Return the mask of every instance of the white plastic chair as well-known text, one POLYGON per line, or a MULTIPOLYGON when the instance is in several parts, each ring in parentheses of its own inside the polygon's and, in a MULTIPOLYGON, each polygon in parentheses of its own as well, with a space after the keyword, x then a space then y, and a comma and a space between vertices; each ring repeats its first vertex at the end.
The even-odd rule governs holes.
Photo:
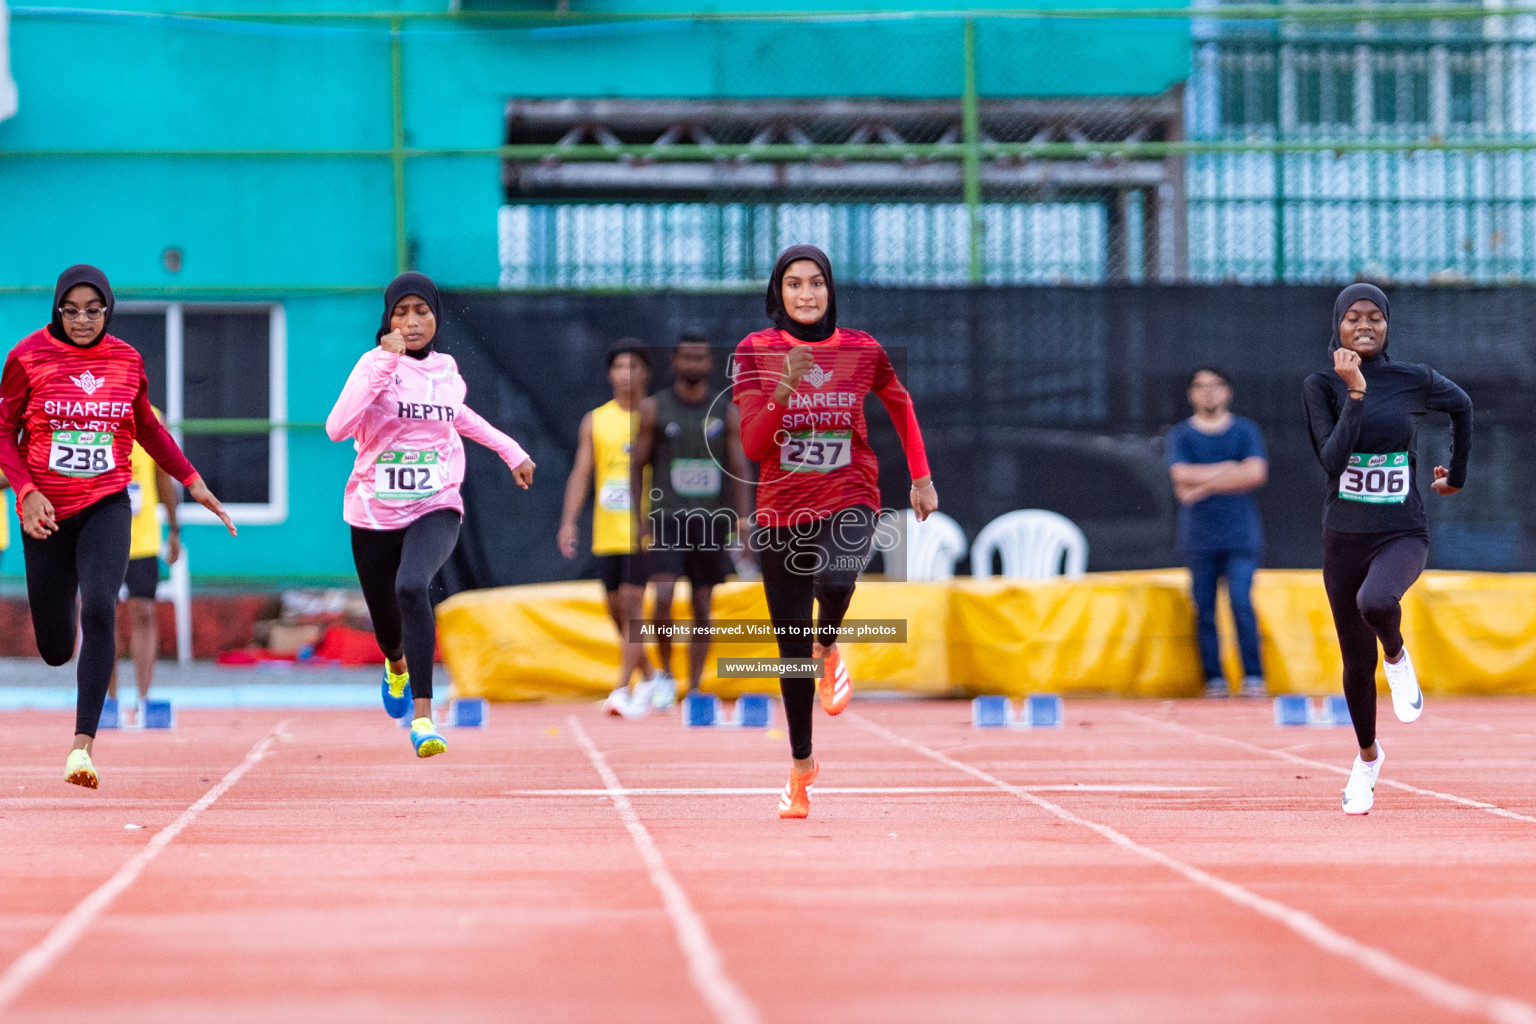
POLYGON ((875 544, 885 557, 888 575, 894 576, 893 567, 905 565, 905 579, 909 581, 947 580, 953 578, 955 564, 966 554, 967 542, 963 528, 952 518, 941 512, 932 512, 926 521, 920 523, 912 509, 904 509, 901 535, 889 544, 875 544))
POLYGON ((1052 511, 1033 509, 1012 511, 999 516, 981 530, 971 550, 972 575, 977 578, 991 578, 993 553, 1000 554, 1004 577, 1018 579, 1047 579, 1059 576, 1074 578, 1082 576, 1086 570, 1088 544, 1085 535, 1071 520, 1052 511))
POLYGON ((187 548, 183 546, 177 561, 169 566, 169 579, 159 582, 156 589, 156 600, 169 600, 173 605, 176 634, 177 661, 179 665, 185 666, 191 663, 193 650, 192 635, 191 588, 187 548))

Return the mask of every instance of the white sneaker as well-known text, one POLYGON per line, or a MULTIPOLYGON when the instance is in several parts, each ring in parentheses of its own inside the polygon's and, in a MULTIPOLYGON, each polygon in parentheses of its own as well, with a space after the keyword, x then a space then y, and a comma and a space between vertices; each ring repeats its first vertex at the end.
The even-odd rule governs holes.
POLYGON ((627 719, 638 719, 646 717, 650 711, 656 685, 654 680, 646 680, 636 685, 628 694, 627 698, 620 707, 618 713, 627 719))
POLYGON ((612 716, 620 716, 625 714, 629 700, 629 689, 625 687, 618 687, 612 691, 604 701, 602 706, 605 713, 612 716))
POLYGON ((1423 705, 1423 695, 1408 652, 1404 647, 1401 659, 1395 664, 1387 662, 1384 667, 1391 694, 1394 711, 1400 722, 1411 723, 1421 716, 1423 705))
POLYGON ((1376 744, 1377 754, 1376 761, 1369 763, 1365 762, 1357 755, 1343 793, 1342 805, 1344 813, 1354 815, 1365 815, 1372 809, 1374 801, 1374 790, 1384 759, 1384 749, 1378 739, 1376 744))
POLYGON ((664 670, 656 673, 649 682, 655 686, 651 701, 652 707, 658 710, 665 710, 675 705, 677 698, 677 680, 664 670))

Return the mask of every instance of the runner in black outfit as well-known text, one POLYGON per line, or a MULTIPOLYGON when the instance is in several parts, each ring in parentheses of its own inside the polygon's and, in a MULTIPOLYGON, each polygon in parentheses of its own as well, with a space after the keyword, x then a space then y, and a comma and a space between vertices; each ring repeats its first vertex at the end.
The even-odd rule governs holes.
POLYGON ((1449 413, 1452 425, 1451 468, 1435 467, 1432 488, 1441 495, 1455 494, 1465 483, 1472 436, 1472 402, 1460 387, 1426 365, 1392 362, 1386 352, 1390 310, 1385 294, 1370 284, 1345 287, 1334 303, 1333 371, 1314 373, 1304 381, 1305 407, 1314 448, 1330 480, 1324 511, 1324 580, 1344 661, 1343 684, 1360 750, 1342 797, 1345 814, 1365 814, 1372 808, 1374 787, 1385 757, 1376 738, 1376 642, 1381 640, 1394 710, 1402 722, 1413 722, 1421 712, 1424 699, 1400 631, 1400 600, 1426 565, 1429 543, 1426 512, 1416 484, 1416 421, 1430 411, 1449 413))

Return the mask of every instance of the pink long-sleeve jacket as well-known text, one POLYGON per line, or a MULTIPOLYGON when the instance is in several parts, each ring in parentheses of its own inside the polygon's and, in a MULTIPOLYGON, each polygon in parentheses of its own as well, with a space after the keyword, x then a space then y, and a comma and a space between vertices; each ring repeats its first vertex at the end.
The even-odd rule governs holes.
POLYGON ((493 450, 512 469, 529 457, 516 441, 493 427, 463 403, 467 388, 452 357, 436 351, 422 359, 406 358, 376 347, 359 358, 325 424, 332 441, 353 440, 358 454, 345 489, 344 520, 352 526, 376 530, 403 529, 427 513, 446 508, 464 513, 460 491, 465 471, 464 436, 493 450))

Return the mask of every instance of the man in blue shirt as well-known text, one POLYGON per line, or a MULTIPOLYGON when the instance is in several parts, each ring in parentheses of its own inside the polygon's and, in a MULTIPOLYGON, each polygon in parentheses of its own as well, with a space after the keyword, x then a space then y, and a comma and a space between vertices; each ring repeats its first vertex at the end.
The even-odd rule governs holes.
POLYGON ((1251 494, 1267 481, 1267 461, 1262 437, 1255 422, 1231 413, 1232 390, 1226 373, 1209 365, 1193 372, 1187 395, 1195 414, 1169 431, 1166 440, 1166 456, 1173 485, 1180 504, 1177 549, 1190 568, 1206 697, 1227 697, 1231 693, 1221 665, 1216 622, 1216 605, 1220 579, 1226 577, 1244 671, 1241 694, 1261 698, 1266 692, 1261 663, 1258 629, 1249 591, 1262 547, 1262 534, 1257 505, 1251 494))

